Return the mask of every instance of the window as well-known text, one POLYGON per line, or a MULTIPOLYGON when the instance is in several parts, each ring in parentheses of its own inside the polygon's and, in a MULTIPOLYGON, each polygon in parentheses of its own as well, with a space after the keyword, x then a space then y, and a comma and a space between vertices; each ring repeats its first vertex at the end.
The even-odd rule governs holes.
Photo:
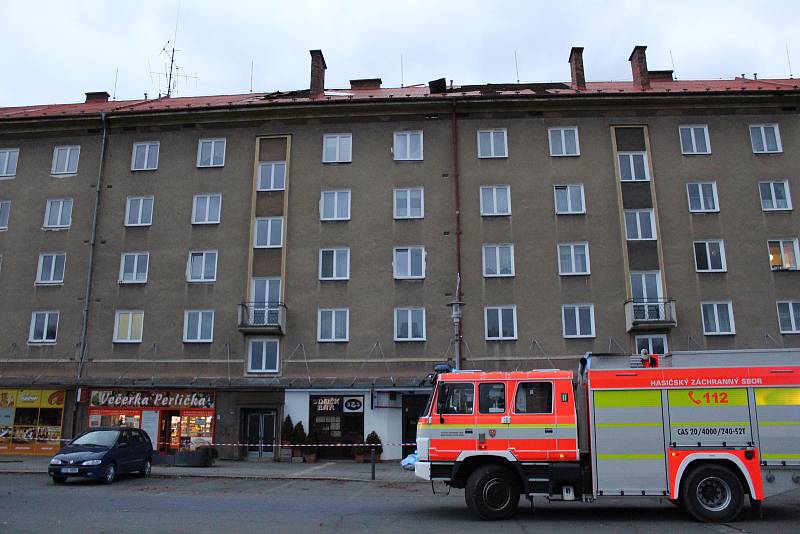
POLYGON ((511 306, 485 307, 485 340, 517 340, 517 335, 516 305, 511 306))
POLYGON ((318 342, 347 342, 349 339, 349 309, 319 309, 318 314, 318 342))
POLYGON ((425 308, 395 308, 394 341, 425 341, 426 337, 425 320, 425 308))
POLYGON ((349 280, 349 256, 350 252, 349 248, 339 248, 337 249, 321 249, 319 263, 319 280, 349 280))
POLYGON ((765 181, 759 183, 759 187, 762 209, 764 211, 792 210, 791 198, 789 190, 788 181, 783 181, 765 181))
POLYGON ((209 343, 213 341, 214 314, 214 310, 186 310, 184 320, 184 343, 209 343))
POLYGON ((57 338, 57 334, 59 319, 59 311, 43 311, 41 312, 33 312, 29 332, 29 343, 55 343, 57 338))
POLYGON ((55 148, 54 151, 51 173, 52 175, 65 174, 73 174, 77 173, 79 160, 80 146, 61 146, 55 148))
POLYGON ((217 251, 198 251, 196 252, 190 252, 187 267, 187 282, 211 282, 216 281, 217 261, 217 251))
POLYGON ((625 210, 624 214, 627 240, 652 240, 656 239, 653 217, 654 213, 652 209, 646 209, 644 210, 625 210))
POLYGON ((122 310, 116 312, 113 339, 113 343, 141 343, 143 331, 143 327, 144 311, 140 310, 122 310))
POLYGON ((735 329, 731 301, 725 302, 705 302, 701 303, 701 309, 703 324, 704 335, 730 335, 735 334, 735 329))
POLYGON ((133 144, 131 170, 135 171, 146 170, 156 170, 158 167, 158 163, 160 143, 156 141, 152 142, 139 142, 133 144))
POLYGON ((9 220, 11 205, 11 201, 4 201, 0 200, 0 230, 4 230, 8 229, 9 220))
POLYGON ((549 135, 550 151, 550 156, 577 156, 580 154, 578 137, 578 131, 577 127, 568 127, 564 128, 548 128, 549 135))
POLYGON ((473 413, 474 397, 474 388, 473 384, 454 383, 441 383, 439 393, 439 399, 436 403, 440 405, 439 412, 442 415, 468 415, 473 413))
POLYGON ((269 372, 273 373, 278 372, 279 352, 279 341, 275 339, 255 338, 251 338, 248 343, 248 372, 269 372))
POLYGON ((222 194, 201 194, 194 196, 192 215, 192 224, 216 224, 220 223, 221 215, 221 208, 222 194))
POLYGON ((125 220, 125 226, 148 226, 152 224, 152 218, 154 198, 150 196, 148 197, 128 197, 127 202, 125 220))
POLYGON ((668 351, 667 339, 665 335, 659 335, 643 335, 635 337, 636 349, 636 354, 640 354, 643 349, 649 354, 657 354, 662 355, 667 353, 668 351))
POLYGON ((594 310, 593 304, 579 304, 575 305, 566 305, 562 306, 562 314, 563 334, 564 338, 588 338, 595 337, 594 310))
POLYGON ((783 334, 800 334, 800 301, 779 301, 777 304, 780 332, 783 334))
POLYGON ((425 277, 425 252, 424 247, 403 247, 394 249, 394 279, 421 279, 425 277))
POLYGON ((726 266, 724 244, 722 240, 711 240, 707 241, 698 241, 694 242, 694 250, 696 269, 697 272, 726 272, 726 266))
POLYGON ((529 383, 520 383, 517 388, 515 399, 515 413, 520 414, 545 414, 553 412, 553 387, 551 382, 531 382, 529 383))
POLYGON ((480 207, 482 216, 506 216, 511 214, 510 186, 504 185, 496 186, 484 186, 480 188, 480 207))
POLYGON ((129 252, 127 253, 122 253, 121 257, 119 279, 119 283, 146 283, 148 278, 149 256, 149 252, 129 252))
POLYGON ((424 218, 424 190, 421 188, 394 189, 394 219, 401 219, 424 218))
POLYGON ((586 275, 590 274, 589 252, 587 242, 582 242, 578 243, 566 243, 558 245, 559 265, 559 275, 586 275))
POLYGON ((502 129, 478 130, 477 134, 478 146, 478 158, 503 158, 507 157, 507 132, 504 128, 502 129))
POLYGON ((53 200, 47 200, 43 227, 51 229, 68 228, 71 226, 71 219, 73 203, 73 199, 55 199, 53 200))
POLYGON ((505 384, 501 383, 483 383, 479 385, 479 413, 486 414, 500 414, 505 413, 506 407, 505 396, 505 384))
POLYGON ((777 124, 763 124, 761 125, 750 125, 750 132, 752 147, 754 153, 778 153, 782 152, 781 141, 777 124))
POLYGON ((226 144, 226 138, 219 138, 217 139, 201 139, 198 143, 197 167, 224 167, 226 144))
POLYGON ((320 220, 330 220, 334 221, 339 220, 350 220, 350 206, 351 190, 340 190, 338 191, 322 191, 320 199, 320 220))
POLYGON ((326 134, 323 138, 323 163, 346 163, 352 161, 352 134, 326 134))
POLYGON ((259 172, 258 191, 280 191, 285 189, 286 161, 274 161, 272 162, 259 162, 259 172))
POLYGON ((395 160, 423 160, 423 135, 422 131, 415 131, 411 132, 394 132, 394 147, 393 151, 395 160))
POLYGON ((687 183, 687 191, 689 206, 689 211, 693 213, 702 213, 719 212, 719 205, 717 199, 717 193, 716 182, 707 182, 703 183, 687 183))
POLYGON ((256 218, 255 241, 254 248, 280 248, 282 245, 282 233, 283 221, 282 217, 276 217, 272 218, 256 218))
POLYGON ((514 276, 514 249, 512 244, 504 244, 500 245, 483 245, 483 273, 484 277, 507 277, 514 276))
POLYGON ((0 149, 0 178, 14 177, 16 173, 19 151, 19 149, 0 149))
POLYGON ((562 215, 573 214, 585 214, 584 188, 582 184, 575 184, 573 185, 558 185, 554 186, 555 205, 556 214, 562 215))
POLYGON ((688 125, 679 127, 679 134, 682 154, 686 155, 701 154, 710 154, 711 152, 707 125, 688 125))
POLYGON ((63 284, 65 267, 66 253, 42 253, 39 258, 36 280, 36 284, 46 285, 55 284, 63 284))
POLYGON ((770 264, 772 270, 798 270, 798 239, 783 239, 781 240, 772 240, 768 241, 768 245, 770 264))
POLYGON ((620 169, 621 181, 646 181, 650 180, 646 156, 646 152, 618 152, 618 158, 620 169))

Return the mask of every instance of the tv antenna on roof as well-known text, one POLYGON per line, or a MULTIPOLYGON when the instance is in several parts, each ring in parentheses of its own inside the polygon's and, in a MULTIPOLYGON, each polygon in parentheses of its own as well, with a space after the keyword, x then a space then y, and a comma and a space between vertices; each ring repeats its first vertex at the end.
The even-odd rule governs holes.
POLYGON ((161 96, 161 89, 160 84, 162 75, 166 80, 167 85, 165 97, 171 97, 173 92, 177 87, 177 79, 192 79, 197 80, 197 76, 186 74, 184 70, 175 62, 175 52, 181 50, 175 49, 180 10, 179 4, 175 28, 172 41, 167 41, 160 51, 159 55, 164 54, 169 58, 169 66, 165 65, 163 73, 150 71, 151 79, 154 74, 158 77, 159 83, 159 96, 161 96))

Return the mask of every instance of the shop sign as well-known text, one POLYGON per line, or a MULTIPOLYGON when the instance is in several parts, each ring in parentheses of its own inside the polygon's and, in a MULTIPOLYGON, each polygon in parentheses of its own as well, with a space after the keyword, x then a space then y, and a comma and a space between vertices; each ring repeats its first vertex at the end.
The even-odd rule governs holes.
POLYGON ((364 410, 364 404, 363 397, 359 396, 360 397, 344 397, 343 401, 344 411, 346 413, 362 413, 364 410))
POLYGON ((91 395, 90 406, 101 408, 163 408, 186 409, 214 409, 214 397, 212 392, 205 392, 151 391, 93 390, 91 395))
POLYGON ((311 398, 311 401, 317 413, 338 414, 342 412, 342 397, 336 396, 316 396, 311 398))

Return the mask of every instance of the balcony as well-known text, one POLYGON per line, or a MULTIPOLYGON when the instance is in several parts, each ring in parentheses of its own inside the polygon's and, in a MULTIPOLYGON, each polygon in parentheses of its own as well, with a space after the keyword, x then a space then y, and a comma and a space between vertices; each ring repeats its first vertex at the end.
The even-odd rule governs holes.
POLYGON ((626 332, 632 332, 641 331, 668 330, 677 326, 677 321, 675 307, 675 301, 672 299, 630 299, 625 302, 626 332))
POLYGON ((286 331, 286 307, 283 303, 261 302, 244 302, 239 305, 238 322, 238 328, 243 333, 283 335, 286 331))

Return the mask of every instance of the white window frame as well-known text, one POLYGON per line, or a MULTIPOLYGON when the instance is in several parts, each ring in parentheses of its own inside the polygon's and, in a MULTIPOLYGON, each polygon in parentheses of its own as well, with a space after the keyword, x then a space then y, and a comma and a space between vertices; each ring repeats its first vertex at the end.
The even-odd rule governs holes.
POLYGON ((410 187, 408 188, 395 188, 393 191, 393 217, 395 220, 416 219, 423 219, 425 215, 424 187, 410 187), (411 215, 411 201, 410 196, 412 191, 420 191, 420 215, 411 215), (406 207, 407 215, 401 215, 397 209, 397 195, 402 192, 406 194, 406 207))
POLYGON ((499 184, 497 185, 493 185, 481 186, 479 192, 479 199, 481 216, 488 217, 500 217, 509 216, 512 214, 511 195, 511 187, 507 184, 499 184), (507 212, 500 212, 497 207, 498 203, 498 190, 505 188, 507 196, 507 202, 508 208, 507 212), (489 189, 492 191, 492 202, 493 206, 486 206, 484 202, 483 191, 489 189), (491 212, 486 208, 492 208, 491 212))
POLYGON ((144 310, 117 310, 115 313, 115 319, 113 337, 113 343, 124 344, 134 344, 142 342, 144 326, 144 310), (142 320, 142 325, 140 334, 138 338, 139 339, 132 337, 132 333, 133 316, 136 315, 141 314, 142 320), (128 329, 127 336, 124 338, 120 337, 119 327, 121 315, 128 315, 128 329))
POLYGON ((423 130, 412 130, 410 131, 404 131, 394 132, 393 141, 393 150, 392 150, 395 161, 422 161, 424 158, 424 145, 423 130), (412 136, 419 135, 420 141, 420 153, 418 158, 411 157, 411 145, 410 141, 412 136), (405 137, 406 139, 407 157, 402 157, 402 155, 398 155, 398 137, 405 137))
POLYGON ((790 190, 788 180, 763 180, 758 183, 758 193, 762 211, 766 212, 781 211, 789 211, 793 209, 790 190), (786 195, 787 207, 783 208, 777 207, 777 201, 775 191, 775 183, 780 183, 784 185, 785 193, 786 195), (769 184, 770 188, 770 193, 773 206, 772 208, 765 207, 763 198, 761 194, 761 184, 769 184))
POLYGON ((591 274, 589 245, 587 240, 580 242, 572 242, 558 243, 556 251, 559 275, 564 276, 587 276, 591 274), (585 246, 586 266, 586 272, 580 272, 576 271, 576 260, 575 247, 578 246, 585 246), (570 247, 571 272, 562 271, 561 258, 561 247, 570 247))
POLYGON ((596 330, 594 308, 594 304, 590 303, 581 303, 577 304, 565 304, 561 306, 562 318, 562 334, 565 339, 596 338, 596 330), (589 307, 591 332, 590 334, 580 334, 580 308, 584 308, 589 307), (565 312, 567 308, 575 308, 575 328, 576 334, 567 334, 566 329, 566 319, 565 312))
POLYGON ((686 184, 687 198, 688 208, 690 213, 716 213, 720 212, 720 207, 716 181, 709 182, 690 182, 686 184), (713 209, 708 209, 704 208, 706 197, 703 191, 703 185, 712 185, 712 192, 715 208, 713 209), (699 209, 692 209, 690 189, 691 186, 697 186, 700 198, 701 208, 699 209))
POLYGON ((548 128, 548 140, 551 157, 575 157, 580 156, 580 147, 578 126, 565 126, 563 127, 554 127, 548 128), (565 134, 567 130, 573 130, 575 134, 575 145, 576 153, 566 153, 565 134), (559 132, 561 140, 561 145, 564 152, 560 154, 554 153, 554 148, 551 137, 553 132, 559 132))
POLYGON ((762 123, 758 124, 750 124, 748 128, 751 140, 751 146, 754 154, 777 154, 783 152, 781 138, 779 130, 779 125, 776 123, 762 123), (774 128, 777 150, 768 150, 767 147, 765 132, 765 128, 774 128), (764 150, 757 150, 754 142, 753 133, 753 128, 758 128, 758 133, 764 150))
POLYGON ((47 199, 43 224, 42 228, 49 230, 60 230, 71 228, 73 206, 74 208, 74 202, 72 198, 62 198, 58 199, 47 199), (48 224, 53 206, 58 202, 58 216, 59 224, 53 225, 48 224), (69 220, 67 224, 60 224, 60 221, 64 213, 64 203, 69 202, 69 220))
MULTIPOLYGON (((253 374, 278 373, 280 369, 280 340, 275 338, 259 337, 253 337, 248 340, 247 349, 247 372, 253 374), (276 364, 274 369, 269 369, 263 368, 259 369, 255 369, 251 366, 252 360, 252 345, 254 342, 275 344, 276 348, 276 364)), ((265 363, 265 355, 262 351, 261 358, 262 364, 265 363)))
POLYGON ((655 214, 652 208, 646 209, 634 209, 624 210, 623 218, 625 223, 626 239, 628 241, 654 241, 658 239, 655 221, 655 214), (648 214, 650 222, 652 237, 642 237, 642 232, 641 215, 645 213, 648 214), (637 235, 632 237, 628 232, 627 218, 628 214, 635 214, 637 235))
POLYGON ((514 245, 510 243, 503 243, 499 244, 484 244, 482 247, 482 270, 484 278, 506 278, 515 276, 515 266, 514 245), (511 270, 510 274, 499 274, 500 262, 500 248, 507 248, 510 250, 511 270), (487 274, 487 264, 486 260, 487 256, 490 252, 492 249, 498 273, 494 274, 487 274))
POLYGON ((704 335, 709 336, 717 336, 734 335, 736 334, 732 301, 728 300, 729 301, 703 301, 700 303, 701 313, 701 321, 704 335), (714 315, 714 321, 717 327, 719 327, 719 314, 718 305, 725 305, 728 312, 731 329, 729 332, 718 332, 720 331, 712 332, 706 331, 705 324, 705 319, 703 307, 707 305, 713 305, 714 315))
POLYGON ((617 161, 620 168, 620 182, 648 182, 651 180, 649 168, 648 155, 647 151, 617 151, 617 161), (635 168, 633 164, 633 155, 643 155, 643 165, 645 176, 643 179, 637 179, 634 172, 635 168), (629 156, 628 162, 632 178, 631 180, 625 180, 622 170, 622 162, 620 158, 622 156, 629 156))
POLYGON ((772 266, 772 258, 770 258, 770 267, 772 271, 795 271, 800 269, 800 249, 797 238, 778 238, 774 239, 769 239, 767 242, 768 255, 771 255, 770 246, 771 243, 778 243, 781 256, 781 264, 784 264, 784 243, 791 243, 793 248, 795 264, 795 268, 777 268, 772 266))
POLYGON ((219 257, 218 250, 191 250, 188 255, 186 270, 186 281, 189 283, 205 283, 216 282, 217 278, 218 265, 219 257), (191 278, 192 257, 195 255, 202 255, 202 261, 201 278, 195 279, 191 278), (210 254, 214 254, 213 267, 213 278, 205 278, 206 266, 209 260, 208 259, 210 254))
POLYGON ((517 305, 500 305, 498 306, 484 306, 484 339, 487 341, 512 341, 518 339, 517 305), (512 309, 513 336, 503 336, 503 331, 502 310, 512 309), (488 316, 490 310, 497 311, 498 321, 498 337, 489 337, 489 331, 488 316))
POLYGON ((0 180, 11 179, 15 178, 19 159, 19 148, 0 148, 0 162, 3 162, 0 166, 0 180), (14 155, 13 162, 13 168, 11 168, 12 154, 14 155))
POLYGON ((118 284, 143 284, 147 283, 149 277, 150 255, 148 251, 135 251, 131 252, 122 252, 121 255, 118 279, 118 284), (124 280, 124 269, 126 256, 134 256, 133 272, 134 278, 133 280, 124 280), (144 273, 145 275, 143 280, 136 280, 135 278, 142 255, 147 259, 147 268, 144 273))
POLYGON ((40 286, 44 286, 63 285, 64 283, 66 268, 66 260, 67 262, 66 252, 44 252, 39 254, 39 255, 35 285, 40 286), (43 280, 43 271, 44 259, 47 257, 52 257, 51 268, 49 275, 50 277, 54 276, 55 272, 56 258, 60 257, 63 256, 64 261, 64 265, 61 279, 43 280))
POLYGON ((681 149, 681 153, 684 155, 707 155, 711 154, 710 138, 707 124, 687 124, 683 125, 679 125, 679 142, 681 149), (699 151, 697 148, 697 144, 696 129, 700 128, 703 130, 704 140, 706 144, 706 151, 699 151), (681 134, 684 129, 688 129, 689 131, 692 147, 692 151, 685 151, 683 144, 683 138, 681 134))
POLYGON ((80 158, 80 145, 65 145, 63 146, 58 146, 54 147, 51 169, 51 176, 70 176, 75 175, 78 173, 80 158), (66 167, 63 171, 56 168, 58 151, 65 150, 67 151, 66 163, 66 167), (69 169, 69 163, 70 157, 73 151, 77 151, 78 155, 75 169, 71 171, 69 169))
POLYGON ((221 223, 222 201, 222 193, 203 193, 194 195, 193 199, 192 214, 192 225, 212 225, 221 223), (209 220, 208 218, 210 214, 210 201, 212 197, 219 197, 219 211, 217 220, 209 220), (198 199, 202 197, 206 199, 205 220, 198 220, 198 199))
POLYGON ((784 335, 793 334, 800 334, 800 314, 795 314, 794 306, 800 304, 800 301, 796 300, 780 300, 775 302, 778 316, 779 332, 784 335), (780 320, 780 307, 782 304, 788 306, 789 310, 789 318, 792 325, 792 330, 784 330, 780 320))
POLYGON ((0 222, 0 231, 6 231, 9 227, 10 222, 10 218, 11 200, 0 200, 0 213, 1 215, 4 208, 6 211, 6 222, 4 223, 0 222))
POLYGON ((553 188, 554 200, 554 210, 557 215, 581 215, 586 213, 586 201, 585 197, 584 184, 580 183, 581 184, 555 184, 553 188), (568 211, 559 211, 558 204, 558 190, 561 188, 565 188, 567 196, 568 211), (572 197, 570 193, 570 189, 575 187, 579 188, 581 200, 581 210, 575 210, 572 204, 572 197))
POLYGON ((133 142, 131 161, 131 171, 153 171, 158 169, 160 152, 160 141, 145 141, 141 142, 133 142), (136 168, 136 157, 137 147, 145 147, 144 163, 144 167, 140 168, 136 168), (154 146, 156 151, 155 160, 155 166, 149 168, 148 163, 150 153, 153 149, 154 146))
POLYGON ((259 174, 257 182, 257 191, 281 191, 285 190, 288 166, 286 160, 278 160, 274 161, 259 161, 259 174), (275 169, 277 165, 283 165, 284 172, 283 177, 283 187, 276 187, 275 182, 275 169), (262 179, 265 167, 270 169, 269 175, 268 187, 263 187, 262 179))
POLYGON ((319 252, 319 262, 318 277, 320 281, 331 281, 350 280, 350 248, 346 247, 332 247, 330 248, 321 248, 319 252), (323 252, 333 252, 333 276, 329 277, 323 277, 323 252), (337 273, 337 254, 342 252, 346 253, 346 267, 347 271, 344 276, 337 273))
POLYGON ((283 217, 260 217, 255 219, 255 228, 253 234, 254 238, 253 247, 258 249, 261 248, 283 248, 283 236, 284 226, 283 217), (258 245, 258 229, 260 221, 268 221, 267 227, 266 245, 258 245), (275 220, 280 220, 281 231, 280 232, 280 243, 276 245, 274 244, 270 244, 271 241, 274 223, 275 220))
MULTIPOLYGON (((663 334, 644 334, 642 335, 636 335, 634 341, 634 345, 638 348, 638 344, 640 340, 647 339, 649 348, 652 349, 652 338, 659 338, 663 339, 664 349, 664 354, 670 353, 669 351, 667 335, 663 334)), ((651 349, 647 352, 650 354, 655 354, 651 349)))
POLYGON ((424 246, 411 245, 413 246, 402 246, 393 248, 393 277, 397 280, 409 280, 424 279, 426 275, 426 250, 424 246), (398 250, 408 250, 408 260, 407 271, 409 275, 405 276, 399 276, 398 271, 397 254, 398 250), (415 276, 410 274, 412 272, 412 257, 411 250, 413 249, 421 249, 421 276, 415 276))
POLYGON ((727 264, 724 244, 724 240, 720 239, 707 239, 705 240, 697 240, 693 242, 692 250, 696 272, 702 273, 727 272, 727 264), (709 245, 711 243, 718 243, 720 249, 721 269, 715 269, 711 268, 709 245), (699 243, 705 244, 705 252, 708 264, 709 264, 709 269, 699 269, 698 265, 695 245, 699 243))
POLYGON ((332 133, 323 135, 322 158, 322 163, 351 163, 352 161, 353 144, 352 137, 352 133, 332 133), (329 160, 326 159, 326 145, 328 139, 336 139, 336 154, 335 159, 329 160), (342 153, 341 142, 342 138, 348 138, 350 141, 350 156, 345 159, 342 153))
POLYGON ((149 195, 145 196, 127 196, 124 222, 124 226, 129 227, 144 227, 151 226, 152 224, 154 213, 154 195, 149 195), (129 223, 129 219, 131 206, 131 202, 135 200, 139 200, 138 220, 141 221, 143 212, 144 200, 148 199, 152 200, 151 204, 150 223, 144 223, 140 222, 136 223, 129 223))
POLYGON ((213 343, 215 311, 213 310, 184 310, 184 318, 183 343, 213 343), (189 315, 194 313, 199 314, 198 319, 198 331, 197 329, 198 339, 190 339, 188 335, 189 315), (208 313, 211 313, 211 332, 210 330, 211 337, 207 339, 198 337, 202 334, 202 324, 203 316, 208 313))
POLYGON ((58 335, 58 329, 60 321, 60 312, 57 310, 44 310, 42 311, 36 311, 32 312, 29 330, 28 344, 37 345, 48 345, 57 343, 58 335), (36 315, 45 314, 44 333, 45 337, 52 316, 55 316, 56 326, 56 333, 54 339, 50 340, 45 338, 41 339, 35 339, 34 336, 36 315))
POLYGON ((479 159, 499 159, 508 158, 508 139, 507 128, 490 128, 488 129, 481 129, 477 130, 477 154, 479 159), (481 156, 480 145, 480 137, 481 133, 490 133, 490 154, 481 156), (504 155, 497 155, 497 150, 495 146, 494 133, 502 133, 503 135, 504 155))
POLYGON ((317 343, 342 343, 349 342, 349 308, 318 308, 317 325, 318 325, 317 332, 317 343), (321 320, 323 312, 331 312, 331 320, 332 318, 331 331, 332 335, 335 336, 336 328, 336 312, 341 312, 341 311, 345 312, 345 338, 338 339, 334 337, 330 339, 322 339, 322 324, 321 320))
POLYGON ((394 333, 393 337, 395 342, 426 342, 426 313, 424 307, 398 307, 394 309, 394 333), (406 315, 408 320, 409 328, 408 332, 409 336, 404 338, 398 336, 398 314, 404 312, 406 315), (412 319, 414 311, 422 311, 422 333, 421 337, 413 337, 413 324, 412 319))
POLYGON ((226 138, 203 138, 198 140, 197 155, 196 166, 199 168, 209 168, 224 167, 226 158, 227 142, 226 138), (206 165, 201 164, 202 147, 204 143, 211 143, 210 162, 206 165), (217 143, 222 143, 223 147, 222 156, 222 162, 215 164, 214 161, 214 154, 217 143))
POLYGON ((319 207, 320 221, 346 221, 351 219, 351 208, 352 190, 348 189, 337 189, 335 190, 324 190, 320 192, 319 207), (333 194, 333 209, 334 217, 324 217, 324 201, 326 192, 328 194, 333 194), (347 213, 345 217, 339 217, 337 216, 339 205, 339 193, 347 193, 347 213))

